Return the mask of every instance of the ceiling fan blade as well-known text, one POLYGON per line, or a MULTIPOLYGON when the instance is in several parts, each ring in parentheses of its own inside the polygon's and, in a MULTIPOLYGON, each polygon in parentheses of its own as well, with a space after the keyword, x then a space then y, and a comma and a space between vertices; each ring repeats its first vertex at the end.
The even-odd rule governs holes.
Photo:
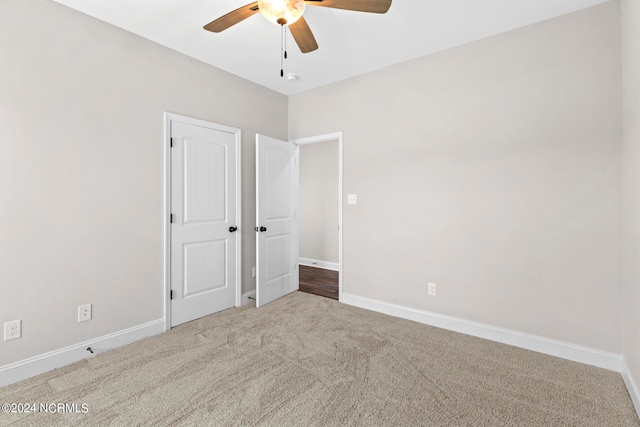
POLYGON ((257 2, 253 2, 226 14, 202 27, 209 31, 218 33, 256 14, 259 10, 257 2))
POLYGON ((319 48, 314 36, 304 17, 300 17, 296 22, 289 26, 292 35, 300 49, 302 53, 306 53, 311 52, 319 48))
POLYGON ((332 8, 348 10, 383 14, 387 12, 391 5, 392 0, 305 0, 306 5, 327 7, 332 8))

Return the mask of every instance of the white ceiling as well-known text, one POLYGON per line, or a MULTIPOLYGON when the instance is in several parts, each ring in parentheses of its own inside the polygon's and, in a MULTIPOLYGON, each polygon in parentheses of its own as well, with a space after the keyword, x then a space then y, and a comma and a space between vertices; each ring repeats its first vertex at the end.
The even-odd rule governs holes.
POLYGON ((306 54, 301 54, 292 38, 288 36, 288 58, 285 62, 285 73, 295 73, 300 78, 293 82, 280 77, 280 29, 258 14, 218 34, 205 31, 202 27, 213 19, 251 2, 248 0, 53 0, 239 76, 287 95, 297 93, 490 36, 606 2, 610 0, 394 0, 389 11, 383 15, 307 6, 304 15, 318 42, 319 50, 306 54))

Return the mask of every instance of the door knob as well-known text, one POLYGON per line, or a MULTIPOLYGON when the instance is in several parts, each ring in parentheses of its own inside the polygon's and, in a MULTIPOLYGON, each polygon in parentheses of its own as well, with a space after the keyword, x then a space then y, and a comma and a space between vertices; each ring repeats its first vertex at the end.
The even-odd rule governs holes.
POLYGON ((230 228, 229 226, 229 231, 232 232, 233 232, 237 231, 238 227, 236 226, 231 226, 230 228))
POLYGON ((266 232, 267 230, 267 228, 263 226, 260 227, 260 232, 266 232))

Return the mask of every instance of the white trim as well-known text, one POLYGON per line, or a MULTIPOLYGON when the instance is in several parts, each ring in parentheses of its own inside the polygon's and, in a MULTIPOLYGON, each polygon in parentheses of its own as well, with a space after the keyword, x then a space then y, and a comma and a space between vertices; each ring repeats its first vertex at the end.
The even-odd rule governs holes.
POLYGON ((341 302, 354 306, 457 332, 490 340, 570 360, 614 371, 621 372, 622 364, 622 356, 617 354, 543 337, 445 315, 393 304, 351 294, 343 294, 341 302))
POLYGON ((244 306, 248 304, 253 301, 254 302, 255 302, 256 296, 256 291, 252 291, 242 294, 242 306, 244 306))
POLYGON ((170 225, 169 216, 171 212, 171 199, 170 195, 171 183, 171 155, 170 151, 171 131, 171 124, 172 114, 164 112, 164 160, 163 171, 164 176, 163 189, 163 201, 164 205, 163 220, 163 242, 164 246, 163 261, 163 308, 164 330, 167 331, 171 328, 170 307, 170 300, 169 296, 170 288, 170 235, 170 225))
POLYGON ((241 284, 242 280, 242 236, 243 230, 241 222, 242 215, 241 170, 241 155, 242 135, 240 129, 173 113, 164 112, 164 184, 163 193, 164 197, 163 234, 164 249, 163 260, 164 264, 163 271, 164 276, 163 280, 164 318, 164 331, 171 329, 171 305, 169 296, 171 287, 170 277, 170 255, 171 251, 170 240, 170 228, 169 217, 171 213, 171 196, 170 192, 171 184, 171 148, 170 144, 171 136, 171 124, 173 120, 197 126, 204 127, 234 134, 236 146, 236 214, 235 223, 238 228, 236 250, 236 290, 235 305, 239 308, 242 304, 241 284))
POLYGON ((332 262, 313 259, 300 257, 299 260, 299 264, 303 265, 331 270, 340 271, 340 264, 338 263, 332 262))
POLYGON ((339 271, 338 286, 339 301, 342 301, 343 295, 343 219, 343 177, 344 171, 343 164, 344 160, 343 151, 343 131, 309 137, 295 139, 290 141, 297 145, 302 145, 314 143, 338 140, 339 149, 339 173, 338 194, 340 202, 339 205, 339 217, 338 221, 339 231, 339 257, 338 266, 335 270, 339 271))
POLYGON ((628 369, 628 367, 625 360, 623 358, 622 363, 622 376, 626 386, 629 394, 633 403, 637 414, 640 418, 640 390, 637 385, 628 369))
POLYGON ((126 345, 147 337, 159 334, 164 332, 164 318, 153 321, 66 347, 0 367, 0 386, 5 386, 46 372, 56 368, 61 367, 92 356, 87 350, 87 347, 91 347, 95 355, 108 350, 126 345))
MULTIPOLYGON (((244 232, 242 225, 242 173, 241 169, 242 161, 241 157, 242 135, 241 130, 239 128, 235 134, 236 140, 236 225, 238 228, 237 232, 236 253, 236 307, 242 306, 242 259, 242 236, 244 232)), ((252 229, 247 230, 253 235, 254 233, 252 229)))

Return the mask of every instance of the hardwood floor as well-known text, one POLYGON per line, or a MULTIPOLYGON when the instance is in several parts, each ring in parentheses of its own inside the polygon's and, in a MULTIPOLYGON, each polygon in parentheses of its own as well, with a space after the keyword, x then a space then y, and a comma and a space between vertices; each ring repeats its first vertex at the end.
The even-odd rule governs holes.
POLYGON ((333 299, 338 300, 338 288, 339 272, 331 270, 301 265, 299 267, 299 290, 305 292, 333 299))

